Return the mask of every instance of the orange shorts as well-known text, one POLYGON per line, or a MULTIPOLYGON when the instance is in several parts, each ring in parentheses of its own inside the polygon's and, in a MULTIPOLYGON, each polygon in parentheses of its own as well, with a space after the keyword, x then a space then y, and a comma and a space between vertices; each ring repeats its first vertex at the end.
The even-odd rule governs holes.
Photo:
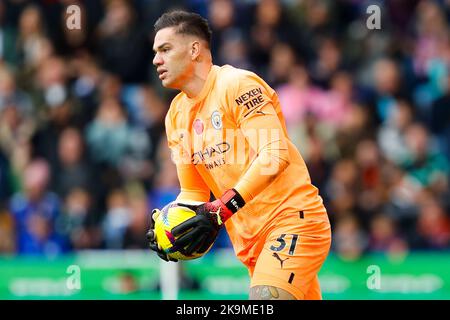
POLYGON ((293 213, 282 214, 275 225, 270 231, 266 237, 262 237, 256 245, 262 247, 254 265, 247 265, 251 279, 251 287, 259 285, 268 285, 283 289, 298 299, 321 299, 321 292, 318 277, 318 273, 329 252, 331 241, 331 228, 327 216, 320 219, 309 218, 307 213, 301 214, 297 212, 293 213))

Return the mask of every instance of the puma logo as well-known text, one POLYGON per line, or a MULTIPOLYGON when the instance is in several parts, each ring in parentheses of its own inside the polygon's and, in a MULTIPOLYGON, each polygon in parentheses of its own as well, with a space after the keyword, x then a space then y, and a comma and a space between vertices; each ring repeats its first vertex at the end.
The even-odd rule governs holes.
MULTIPOLYGON (((255 112, 255 113, 265 115, 267 115, 267 113, 262 112, 264 111, 258 110, 256 111, 255 112)), ((252 112, 252 111, 249 112, 244 115, 244 118, 253 113, 252 112)))
POLYGON ((273 253, 272 256, 276 258, 276 259, 280 261, 281 268, 283 268, 283 265, 284 261, 288 260, 289 258, 284 259, 284 260, 280 258, 280 257, 277 253, 273 253))

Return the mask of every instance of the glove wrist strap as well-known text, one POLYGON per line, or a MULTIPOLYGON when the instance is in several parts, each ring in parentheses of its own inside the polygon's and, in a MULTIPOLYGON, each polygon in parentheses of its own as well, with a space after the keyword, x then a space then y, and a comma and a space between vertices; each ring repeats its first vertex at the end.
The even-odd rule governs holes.
POLYGON ((235 213, 242 208, 245 204, 245 202, 241 195, 234 189, 230 189, 229 191, 228 189, 220 199, 226 207, 228 209, 229 213, 228 215, 222 218, 224 222, 225 221, 233 214, 235 213))

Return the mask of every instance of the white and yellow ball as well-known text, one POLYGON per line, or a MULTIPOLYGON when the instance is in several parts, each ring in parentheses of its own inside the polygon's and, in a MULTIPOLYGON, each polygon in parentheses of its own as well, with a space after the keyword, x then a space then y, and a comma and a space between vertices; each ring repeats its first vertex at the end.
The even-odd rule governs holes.
POLYGON ((175 201, 165 206, 161 211, 157 210, 153 216, 155 223, 154 227, 156 240, 161 248, 169 257, 180 260, 190 260, 198 258, 207 253, 211 247, 204 253, 194 253, 188 256, 179 251, 179 248, 174 247, 174 243, 176 239, 171 232, 173 228, 196 215, 196 213, 191 209, 187 207, 178 205, 175 201))

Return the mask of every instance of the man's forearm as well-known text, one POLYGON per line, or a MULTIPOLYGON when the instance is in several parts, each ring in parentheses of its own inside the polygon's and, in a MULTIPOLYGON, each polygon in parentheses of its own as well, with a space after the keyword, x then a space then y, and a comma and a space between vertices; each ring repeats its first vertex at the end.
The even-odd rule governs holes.
POLYGON ((235 186, 235 190, 241 195, 243 199, 247 202, 254 198, 263 190, 271 184, 278 176, 281 173, 286 169, 289 164, 288 149, 286 148, 280 148, 280 141, 275 141, 266 146, 259 154, 248 169, 244 175, 235 186))

